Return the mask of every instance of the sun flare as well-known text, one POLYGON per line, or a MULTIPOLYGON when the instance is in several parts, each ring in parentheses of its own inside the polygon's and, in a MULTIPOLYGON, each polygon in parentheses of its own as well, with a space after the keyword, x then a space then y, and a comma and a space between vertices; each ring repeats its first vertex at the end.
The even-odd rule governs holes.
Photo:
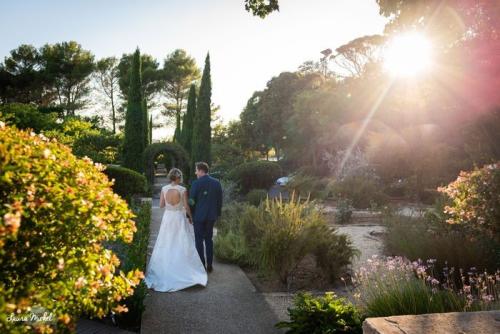
POLYGON ((384 68, 393 75, 405 77, 414 76, 428 70, 430 68, 432 55, 432 47, 430 41, 422 34, 415 32, 410 32, 399 35, 393 38, 387 45, 384 55, 384 68))

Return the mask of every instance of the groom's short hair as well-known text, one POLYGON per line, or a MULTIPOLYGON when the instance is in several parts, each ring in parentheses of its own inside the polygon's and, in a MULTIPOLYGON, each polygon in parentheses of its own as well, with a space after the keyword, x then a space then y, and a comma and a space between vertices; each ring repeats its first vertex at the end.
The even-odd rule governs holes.
POLYGON ((210 172, 209 171, 209 167, 207 163, 205 162, 197 162, 196 165, 196 169, 204 171, 206 173, 210 172))

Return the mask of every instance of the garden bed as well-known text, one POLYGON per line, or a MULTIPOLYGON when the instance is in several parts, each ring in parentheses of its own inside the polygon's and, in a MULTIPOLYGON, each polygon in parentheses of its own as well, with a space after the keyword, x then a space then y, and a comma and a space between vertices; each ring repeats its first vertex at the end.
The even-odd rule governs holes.
POLYGON ((260 273, 252 267, 241 266, 243 270, 258 292, 263 293, 281 292, 292 293, 299 291, 327 291, 336 290, 345 286, 340 280, 334 283, 329 282, 327 278, 316 265, 315 260, 313 256, 306 256, 299 264, 295 272, 290 276, 288 284, 284 284, 278 279, 271 276, 260 273))
MULTIPOLYGON (((313 256, 308 256, 301 261, 295 273, 291 276, 290 281, 287 285, 282 283, 277 278, 271 278, 258 272, 254 268, 248 267, 242 267, 247 276, 259 292, 265 293, 278 292, 317 291, 336 291, 345 290, 345 284, 340 280, 333 283, 329 282, 327 278, 316 265, 315 260, 313 256)), ((360 250, 361 254, 359 258, 355 258, 351 266, 352 270, 357 270, 368 259, 375 255, 381 255, 383 251, 383 245, 382 234, 385 233, 385 226, 374 224, 350 224, 346 225, 333 225, 340 234, 347 234, 353 242, 354 247, 360 250)), ((349 277, 349 273, 347 270, 343 275, 349 277)))

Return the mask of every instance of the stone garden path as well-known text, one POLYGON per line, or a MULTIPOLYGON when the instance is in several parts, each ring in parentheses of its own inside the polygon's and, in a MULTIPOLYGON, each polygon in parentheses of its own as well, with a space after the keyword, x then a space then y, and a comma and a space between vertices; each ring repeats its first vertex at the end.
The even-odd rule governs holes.
MULTIPOLYGON (((146 309, 142 316, 141 333, 147 334, 152 333, 210 333, 239 334, 249 333, 253 334, 278 333, 282 331, 273 328, 278 319, 266 300, 265 296, 257 292, 252 284, 244 273, 238 266, 220 263, 215 260, 213 272, 209 274, 207 287, 194 287, 173 293, 157 292, 149 289, 145 301, 146 309)), ((163 209, 159 209, 159 192, 162 186, 166 183, 166 179, 157 177, 153 199, 151 230, 148 252, 148 262, 154 245, 160 225, 163 209)))

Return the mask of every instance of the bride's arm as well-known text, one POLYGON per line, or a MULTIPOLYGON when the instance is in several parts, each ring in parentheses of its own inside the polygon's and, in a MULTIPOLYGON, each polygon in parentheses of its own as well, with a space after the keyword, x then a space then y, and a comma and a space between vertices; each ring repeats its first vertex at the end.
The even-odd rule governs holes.
POLYGON ((192 222, 192 215, 190 207, 188 204, 189 199, 188 196, 188 192, 186 191, 184 191, 184 199, 183 204, 190 221, 191 224, 192 222))
POLYGON ((165 198, 163 190, 161 190, 160 197, 160 205, 159 203, 160 208, 164 208, 165 206, 165 198))

